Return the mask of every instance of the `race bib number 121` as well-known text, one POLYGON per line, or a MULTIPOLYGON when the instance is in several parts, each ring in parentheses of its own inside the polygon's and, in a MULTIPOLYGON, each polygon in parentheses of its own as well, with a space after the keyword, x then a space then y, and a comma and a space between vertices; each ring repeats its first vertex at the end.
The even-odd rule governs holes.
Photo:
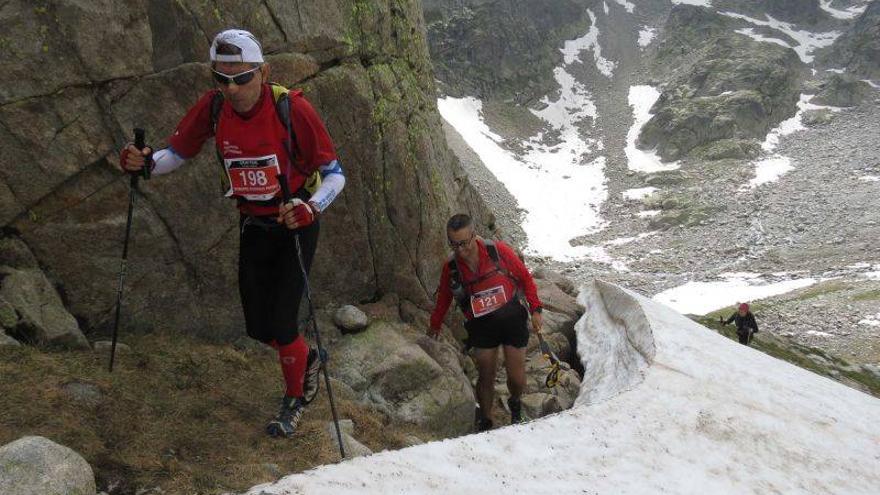
POLYGON ((505 305, 508 301, 505 290, 502 286, 498 286, 473 294, 471 298, 472 313, 475 318, 491 313, 505 305))

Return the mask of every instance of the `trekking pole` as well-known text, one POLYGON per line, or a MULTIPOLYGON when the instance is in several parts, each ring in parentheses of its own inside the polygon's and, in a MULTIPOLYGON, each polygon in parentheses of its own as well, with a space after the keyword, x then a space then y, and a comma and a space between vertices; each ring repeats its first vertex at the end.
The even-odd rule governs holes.
MULTIPOLYGON (((345 455, 344 446, 339 421, 331 387, 327 365, 328 355, 322 345, 313 303, 311 297, 308 275, 303 260, 299 236, 299 234, 293 233, 296 250, 297 259, 302 273, 305 293, 312 323, 319 356, 323 364, 323 372, 329 401, 338 441, 341 458, 345 459, 345 455)), ((277 178, 280 184, 282 191, 284 204, 290 202, 292 197, 286 178, 285 174, 278 174, 277 178)))
MULTIPOLYGON (((128 246, 132 222, 135 193, 140 174, 134 173, 130 173, 130 190, 123 250, 120 270, 118 282, 117 295, 114 324, 112 336, 111 354, 109 365, 109 373, 113 371, 115 352, 117 344, 118 330, 123 293, 124 281, 127 268, 127 262, 128 246)), ((135 141, 134 145, 139 151, 145 149, 145 130, 138 128, 134 128, 135 141)), ((142 174, 145 179, 149 179, 150 167, 147 159, 142 170, 142 174)))

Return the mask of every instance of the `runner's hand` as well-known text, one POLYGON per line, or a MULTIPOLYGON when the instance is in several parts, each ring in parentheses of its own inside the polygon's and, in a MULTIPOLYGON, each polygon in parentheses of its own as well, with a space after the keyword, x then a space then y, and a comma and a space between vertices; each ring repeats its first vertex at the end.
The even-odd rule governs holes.
POLYGON ((294 229, 305 227, 313 223, 317 216, 313 206, 295 197, 292 201, 282 204, 279 209, 279 214, 277 221, 286 225, 287 228, 294 229))
POLYGON ((540 333, 542 329, 543 324, 542 317, 542 312, 536 312, 531 315, 531 320, 534 333, 540 333))
POLYGON ((134 173, 138 172, 143 168, 146 161, 146 157, 150 155, 153 151, 150 147, 146 147, 142 150, 138 150, 133 143, 129 143, 120 152, 120 168, 125 172, 134 173))
POLYGON ((430 327, 429 327, 426 333, 431 338, 436 339, 434 340, 439 340, 440 336, 442 332, 442 328, 434 329, 430 327))

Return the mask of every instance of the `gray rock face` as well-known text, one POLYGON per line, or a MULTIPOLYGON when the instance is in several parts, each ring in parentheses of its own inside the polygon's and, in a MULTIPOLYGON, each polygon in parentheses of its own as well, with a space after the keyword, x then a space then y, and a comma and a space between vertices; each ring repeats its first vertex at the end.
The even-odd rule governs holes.
POLYGON ((552 78, 553 69, 562 59, 558 48, 562 41, 582 36, 591 23, 586 11, 592 4, 579 0, 527 0, 475 1, 435 0, 425 5, 425 16, 429 23, 428 32, 430 47, 438 77, 447 84, 449 93, 482 96, 507 96, 524 101, 557 89, 552 78))
POLYGON ((866 83, 851 76, 844 74, 832 74, 822 85, 820 90, 816 95, 812 102, 817 104, 844 107, 856 106, 871 96, 873 89, 866 83))
POLYGON ((535 279, 541 301, 544 307, 548 310, 563 314, 573 319, 577 319, 578 316, 583 313, 583 308, 578 304, 576 299, 562 290, 554 283, 548 280, 542 279, 535 279))
POLYGON ((70 449, 39 436, 28 436, 0 447, 0 493, 13 495, 95 495, 96 491, 94 475, 90 466, 80 455, 70 449))
POLYGON ((24 242, 19 238, 15 236, 10 236, 6 237, 0 237, 0 266, 7 266, 19 269, 35 269, 39 268, 38 263, 33 254, 24 242))
MULTIPOLYGON (((256 6, 163 0, 129 5, 98 0, 61 0, 46 8, 15 1, 2 7, 6 56, 0 67, 0 227, 13 227, 41 265, 54 275, 67 294, 70 312, 82 321, 88 332, 106 330, 111 325, 128 196, 128 180, 113 169, 118 148, 130 137, 132 126, 145 127, 149 143, 161 148, 183 114, 212 83, 206 62, 209 40, 223 28, 245 24, 261 41, 272 66, 272 79, 291 86, 301 86, 328 126, 347 176, 346 189, 323 217, 318 254, 310 276, 315 300, 365 300, 392 290, 420 304, 429 300, 427 287, 436 279, 445 247, 444 225, 450 211, 466 211, 485 224, 486 209, 445 144, 435 102, 435 89, 420 4, 389 1, 265 2, 256 6)), ((215 158, 209 142, 201 154, 172 175, 143 182, 136 198, 123 310, 123 331, 146 330, 158 326, 214 337, 235 337, 243 326, 236 283, 237 211, 217 190, 215 158)))
POLYGON ((362 333, 345 337, 336 344, 331 372, 351 387, 361 401, 375 405, 397 419, 423 425, 448 436, 458 435, 468 431, 472 423, 474 398, 471 386, 455 356, 457 351, 449 344, 431 341, 407 325, 376 321, 362 333))
POLYGON ((818 0, 714 0, 711 5, 719 11, 733 11, 763 19, 765 15, 769 15, 776 19, 797 24, 812 24, 824 18, 824 13, 820 8, 818 0))
POLYGON ((346 305, 339 308, 334 315, 334 323, 341 329, 343 333, 355 333, 364 330, 369 324, 369 319, 365 313, 356 307, 351 305, 346 305))
POLYGON ((846 68, 859 76, 874 79, 880 78, 880 2, 872 1, 858 19, 852 29, 837 39, 828 55, 824 57, 824 62, 837 66, 846 68))
POLYGON ((37 270, 25 270, 3 269, 0 273, 3 277, 0 283, 0 297, 8 302, 19 316, 14 331, 22 335, 25 339, 40 343, 78 349, 88 349, 89 345, 76 320, 64 307, 58 293, 43 273, 37 270))
POLYGON ((666 34, 657 48, 656 65, 659 71, 668 73, 669 81, 652 110, 654 116, 643 128, 637 144, 642 149, 655 149, 664 160, 675 160, 694 152, 707 159, 744 158, 754 155, 758 147, 748 140, 760 141, 774 125, 794 115, 799 97, 799 84, 806 68, 792 50, 780 46, 757 42, 743 35, 731 34, 730 22, 705 8, 680 5, 674 8, 664 29, 666 34))

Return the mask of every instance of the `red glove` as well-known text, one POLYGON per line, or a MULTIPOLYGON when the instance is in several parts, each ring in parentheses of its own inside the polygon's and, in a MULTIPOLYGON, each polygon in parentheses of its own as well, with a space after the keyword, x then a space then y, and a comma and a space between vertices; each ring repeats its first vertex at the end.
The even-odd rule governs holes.
POLYGON ((129 143, 126 147, 121 150, 120 155, 120 167, 123 171, 131 173, 137 173, 142 169, 147 161, 146 157, 152 155, 153 150, 149 147, 144 148, 144 149, 140 154, 133 144, 129 143))
POLYGON ((282 204, 279 210, 278 222, 283 223, 290 229, 302 228, 312 224, 316 219, 318 215, 317 209, 311 204, 304 202, 295 197, 290 203, 282 204))

